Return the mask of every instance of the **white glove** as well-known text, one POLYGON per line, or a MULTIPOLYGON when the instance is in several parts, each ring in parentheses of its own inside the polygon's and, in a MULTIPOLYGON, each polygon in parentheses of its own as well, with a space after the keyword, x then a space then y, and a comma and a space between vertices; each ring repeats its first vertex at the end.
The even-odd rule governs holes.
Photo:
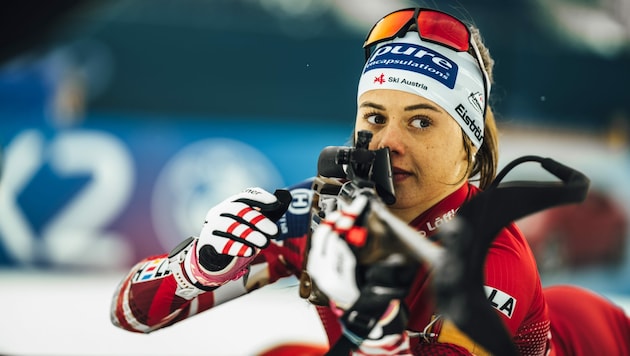
POLYGON ((357 259, 345 239, 349 239, 355 243, 360 243, 361 238, 367 238, 367 230, 363 227, 355 226, 356 217, 363 212, 367 205, 368 200, 366 196, 360 195, 347 206, 340 206, 339 210, 329 213, 316 229, 311 237, 311 245, 308 257, 307 270, 319 289, 342 310, 349 309, 359 298, 360 292, 356 279, 356 269, 357 259))
POLYGON ((215 286, 240 277, 245 273, 248 265, 262 249, 268 246, 271 239, 278 235, 278 228, 274 221, 279 219, 286 211, 291 200, 291 194, 285 190, 277 190, 275 195, 271 194, 260 188, 249 188, 228 198, 209 210, 193 253, 187 259, 191 274, 202 284, 208 286, 215 286))
MULTIPOLYGON (((343 333, 347 339, 357 346, 362 344, 366 339, 379 340, 366 346, 366 350, 373 347, 389 349, 383 345, 393 345, 404 339, 403 334, 407 321, 407 315, 401 301, 407 293, 417 270, 417 265, 409 261, 397 251, 387 257, 367 265, 358 263, 357 255, 362 247, 367 246, 367 238, 376 238, 378 234, 389 234, 393 231, 388 224, 372 214, 376 202, 370 202, 368 196, 359 195, 348 205, 341 201, 337 210, 328 214, 312 234, 307 264, 307 270, 317 288, 321 290, 333 304, 333 310, 339 315, 343 333), (368 237, 368 220, 370 231, 368 237)), ((401 350, 408 348, 408 343, 400 343, 401 350)))
POLYGON ((269 239, 279 234, 276 223, 265 216, 264 212, 272 212, 280 207, 280 203, 277 197, 260 188, 250 188, 228 198, 208 211, 197 244, 197 251, 207 245, 212 246, 219 254, 242 257, 251 257, 269 244, 269 239))

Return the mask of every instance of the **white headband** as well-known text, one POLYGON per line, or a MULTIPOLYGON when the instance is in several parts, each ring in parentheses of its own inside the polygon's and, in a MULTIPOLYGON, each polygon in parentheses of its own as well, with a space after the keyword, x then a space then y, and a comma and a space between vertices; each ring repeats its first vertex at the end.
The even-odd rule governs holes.
POLYGON ((450 114, 459 124, 478 149, 482 145, 484 132, 484 110, 486 101, 483 74, 476 60, 468 53, 455 51, 443 46, 422 40, 417 33, 410 31, 403 37, 380 43, 365 64, 358 86, 357 99, 365 92, 376 89, 394 89, 416 94, 434 102, 450 114))

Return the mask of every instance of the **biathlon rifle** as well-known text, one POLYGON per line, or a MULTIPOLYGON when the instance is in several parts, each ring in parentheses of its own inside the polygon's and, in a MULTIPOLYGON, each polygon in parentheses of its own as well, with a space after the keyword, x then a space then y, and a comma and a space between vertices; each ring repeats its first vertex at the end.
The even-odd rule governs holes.
MULTIPOLYGON (((512 222, 531 214, 556 206, 582 202, 585 198, 591 181, 583 174, 550 158, 535 156, 523 156, 509 163, 497 176, 490 186, 462 205, 453 220, 442 224, 435 237, 440 245, 423 238, 413 229, 390 213, 386 206, 395 203, 395 198, 389 149, 368 150, 372 135, 369 131, 360 131, 354 147, 327 147, 321 152, 318 163, 318 174, 313 183, 314 194, 311 215, 311 233, 327 214, 337 209, 340 199, 347 202, 362 193, 370 197, 369 207, 359 223, 368 228, 368 239, 361 248, 353 247, 359 267, 394 261, 402 266, 417 263, 425 263, 432 267, 432 286, 436 295, 438 312, 452 321, 458 328, 491 353, 498 355, 517 355, 518 351, 505 327, 484 292, 484 266, 488 249, 500 230, 512 222), (556 177, 559 181, 502 181, 513 168, 525 162, 539 162, 542 168, 556 177)), ((328 298, 319 290, 306 271, 307 252, 300 282, 300 295, 317 305, 328 305, 328 298)), ((354 345, 343 337, 329 350, 328 355, 346 355, 354 345)), ((364 335, 358 335, 366 338, 374 321, 368 318, 361 319, 364 335)), ((362 303, 361 295, 356 307, 373 313, 384 307, 371 308, 362 303)), ((374 301, 379 299, 367 298, 367 302, 374 301)))

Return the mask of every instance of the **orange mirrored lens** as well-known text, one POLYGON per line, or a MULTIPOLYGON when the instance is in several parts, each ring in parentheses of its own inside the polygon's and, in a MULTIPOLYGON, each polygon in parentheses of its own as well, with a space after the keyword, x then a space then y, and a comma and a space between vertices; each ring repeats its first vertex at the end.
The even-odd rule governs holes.
POLYGON ((364 44, 364 47, 369 46, 375 42, 385 39, 391 38, 398 33, 404 25, 408 23, 412 18, 414 14, 414 9, 404 10, 395 12, 386 16, 376 23, 370 32, 364 44))
POLYGON ((469 47, 470 34, 466 26, 460 21, 447 14, 439 12, 425 10, 420 12, 418 18, 418 25, 420 33, 420 37, 426 39, 449 46, 459 51, 467 51, 469 47))

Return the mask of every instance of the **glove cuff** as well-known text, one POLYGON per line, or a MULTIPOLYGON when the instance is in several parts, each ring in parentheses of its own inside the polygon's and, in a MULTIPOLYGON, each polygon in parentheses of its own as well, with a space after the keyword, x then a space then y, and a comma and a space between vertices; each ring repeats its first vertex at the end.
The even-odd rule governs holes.
POLYGON ((249 263, 253 260, 254 256, 248 257, 233 257, 225 267, 215 271, 211 271, 203 267, 199 260, 197 244, 197 239, 195 239, 190 253, 186 257, 184 265, 189 276, 191 276, 197 281, 203 285, 211 287, 218 287, 230 281, 239 279, 249 272, 249 263))
POLYGON ((193 237, 189 237, 173 249, 168 255, 169 263, 169 268, 177 284, 177 288, 175 294, 185 299, 190 300, 205 292, 211 291, 217 288, 217 286, 205 286, 198 282, 186 269, 186 257, 190 255, 190 251, 194 251, 194 248, 196 239, 193 237))

